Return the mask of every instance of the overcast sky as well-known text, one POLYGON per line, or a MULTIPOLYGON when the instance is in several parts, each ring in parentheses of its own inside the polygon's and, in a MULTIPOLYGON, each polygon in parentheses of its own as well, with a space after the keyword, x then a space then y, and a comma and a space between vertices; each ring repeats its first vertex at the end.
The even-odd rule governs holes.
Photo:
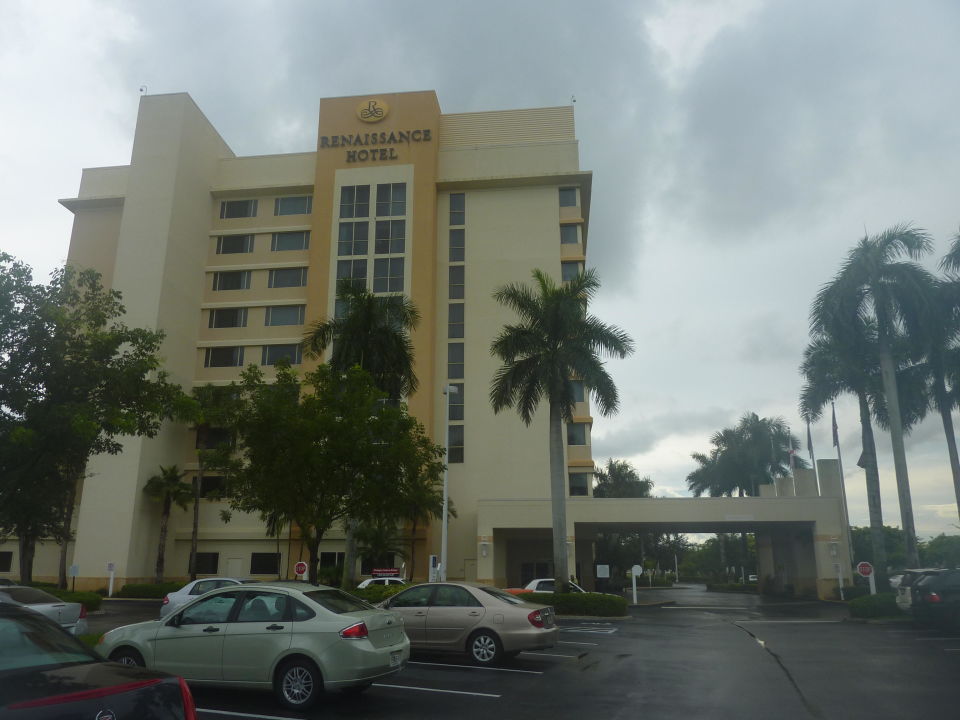
MULTIPOLYGON (((748 411, 783 417, 802 436, 797 404, 810 301, 860 236, 910 221, 930 231, 938 248, 928 263, 933 268, 960 225, 960 51, 960 2, 698 0, 659 2, 378 2, 189 1, 133 2, 5 0, 0 28, 0 248, 31 264, 41 278, 66 258, 72 215, 55 200, 76 195, 82 167, 128 164, 140 93, 188 92, 239 156, 314 150, 319 97, 435 89, 445 113, 569 104, 574 96, 582 168, 594 171, 589 257, 604 285, 593 312, 631 332, 638 348, 634 358, 610 364, 623 400, 620 415, 595 421, 594 459, 625 458, 655 481, 657 495, 686 495, 684 478, 694 467, 689 453, 708 449, 710 435, 748 411)), ((917 529, 921 537, 959 529, 942 427, 934 417, 915 430, 907 445, 917 529)), ((856 408, 850 400, 837 404, 852 523, 868 524, 856 408)), ((900 525, 888 437, 878 432, 885 522, 900 525)), ((812 428, 817 457, 833 457, 828 419, 812 428)))

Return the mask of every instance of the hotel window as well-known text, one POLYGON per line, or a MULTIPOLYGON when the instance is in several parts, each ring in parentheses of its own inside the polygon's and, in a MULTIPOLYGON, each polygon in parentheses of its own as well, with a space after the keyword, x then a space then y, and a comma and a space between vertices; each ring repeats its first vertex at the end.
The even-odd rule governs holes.
POLYGON ((561 244, 577 244, 579 241, 579 237, 578 226, 573 224, 560 225, 560 232, 561 244))
POLYGON ((13 554, 12 551, 2 551, 0 554, 0 572, 7 573, 11 571, 13 554))
POLYGON ((374 260, 373 293, 387 292, 403 292, 404 258, 385 258, 374 260))
POLYGON ((369 217, 370 185, 361 185, 359 186, 346 186, 341 188, 340 215, 341 218, 362 218, 369 217))
POLYGON ((465 193, 455 193, 450 195, 450 203, 449 224, 452 226, 465 224, 465 193))
POLYGON ((375 229, 375 254, 400 254, 404 252, 405 248, 405 220, 388 220, 386 221, 377 221, 375 229))
POLYGON ((258 202, 255 198, 250 200, 235 200, 221 201, 220 208, 220 219, 226 219, 256 217, 257 213, 258 202))
POLYGON ((449 266, 449 299, 463 299, 465 291, 464 285, 465 283, 465 267, 461 265, 449 266))
POLYGON ((204 433, 197 430, 195 440, 195 449, 215 450, 222 445, 234 446, 234 440, 233 432, 229 428, 215 427, 207 427, 204 433))
POLYGON ((464 425, 450 425, 448 433, 447 462, 450 464, 464 462, 464 425))
POLYGON ((574 280, 582 272, 582 264, 579 262, 561 262, 561 273, 562 281, 567 282, 574 280))
POLYGON ((209 317, 209 328, 223 328, 246 327, 247 323, 247 308, 220 308, 210 310, 209 317))
POLYGON ((290 305, 288 306, 270 306, 265 309, 265 326, 289 326, 302 325, 304 322, 305 310, 305 305, 290 305))
POLYGON ((271 552, 269 553, 251 553, 250 575, 274 575, 279 573, 280 561, 280 554, 271 552))
POLYGON ((560 207, 577 207, 577 188, 559 188, 559 201, 560 207))
POLYGON ((345 552, 324 551, 319 553, 319 566, 331 568, 344 565, 345 552))
POLYGON ((568 476, 569 496, 589 496, 589 485, 592 474, 586 473, 570 473, 568 476))
POLYGON ((273 269, 269 271, 269 275, 268 288, 302 287, 306 285, 307 268, 302 267, 296 268, 287 268, 273 269))
POLYGON ((458 379, 464 377, 464 343, 448 343, 448 377, 458 379))
POLYGON ((249 289, 250 285, 251 271, 229 271, 227 272, 215 272, 213 275, 213 290, 217 291, 238 290, 249 289))
POLYGON ((275 365, 281 358, 287 358, 291 365, 299 365, 302 361, 301 346, 298 344, 279 344, 263 346, 262 353, 261 365, 268 366, 275 365))
POLYGON ((347 301, 339 298, 335 300, 334 313, 334 319, 343 319, 347 316, 349 305, 347 301))
POLYGON ((448 338, 464 338, 464 303, 450 303, 448 315, 448 338))
POLYGON ((223 497, 225 486, 225 481, 223 476, 217 475, 204 475, 201 480, 200 492, 201 496, 206 498, 223 497))
POLYGON ((274 212, 275 216, 307 214, 310 214, 312 210, 312 196, 297 196, 295 197, 283 197, 275 199, 274 212))
POLYGON ((571 380, 570 384, 574 401, 577 402, 585 402, 585 388, 583 382, 579 380, 571 380))
POLYGON ((449 232, 449 262, 461 262, 465 260, 465 233, 464 229, 451 229, 449 232))
POLYGON ((571 446, 582 446, 587 444, 586 439, 586 423, 567 423, 567 444, 571 446))
POLYGON ((253 250, 254 235, 229 235, 217 237, 217 254, 234 254, 251 253, 253 250))
POLYGON ((367 260, 364 259, 360 260, 339 260, 337 263, 337 280, 351 279, 354 285, 366 287, 367 265, 367 260))
POLYGON ((342 256, 357 255, 366 255, 368 252, 368 232, 369 226, 368 222, 341 222, 339 226, 338 249, 338 255, 342 256))
POLYGON ((214 347, 206 348, 204 367, 239 367, 243 365, 244 348, 241 346, 232 346, 230 347, 214 347))
POLYGON ((452 383, 451 385, 456 388, 457 391, 449 394, 449 421, 462 421, 464 418, 464 383, 452 383))
POLYGON ((271 251, 284 251, 307 250, 309 247, 309 241, 310 235, 309 231, 297 231, 295 232, 286 232, 274 233, 272 236, 271 251))
POLYGON ((377 184, 376 211, 377 217, 402 216, 406 214, 406 187, 405 183, 394 183, 390 184, 377 184))
POLYGON ((197 552, 195 558, 195 567, 197 574, 214 575, 218 573, 218 567, 219 553, 215 552, 197 552))

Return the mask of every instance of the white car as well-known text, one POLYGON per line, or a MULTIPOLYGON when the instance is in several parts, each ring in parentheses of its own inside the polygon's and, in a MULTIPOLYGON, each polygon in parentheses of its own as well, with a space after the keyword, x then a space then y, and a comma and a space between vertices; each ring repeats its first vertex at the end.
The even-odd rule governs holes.
POLYGON ((79 602, 67 602, 37 588, 24 586, 1 586, 0 591, 0 604, 20 606, 44 615, 58 624, 65 630, 74 635, 86 634, 88 629, 86 608, 79 602))
POLYGON ((235 585, 258 582, 255 580, 234 578, 228 577, 215 577, 193 580, 178 590, 167 594, 163 599, 160 611, 160 618, 163 619, 188 602, 193 600, 197 597, 218 588, 235 585))
MULTIPOLYGON (((523 589, 534 592, 555 592, 555 582, 554 578, 543 578, 531 580, 523 589)), ((571 581, 569 583, 570 588, 569 592, 576 593, 584 593, 588 592, 575 583, 571 581)))
POLYGON ((364 580, 357 586, 358 589, 362 589, 367 587, 381 585, 381 586, 394 585, 399 586, 408 584, 404 579, 396 577, 378 577, 364 580))

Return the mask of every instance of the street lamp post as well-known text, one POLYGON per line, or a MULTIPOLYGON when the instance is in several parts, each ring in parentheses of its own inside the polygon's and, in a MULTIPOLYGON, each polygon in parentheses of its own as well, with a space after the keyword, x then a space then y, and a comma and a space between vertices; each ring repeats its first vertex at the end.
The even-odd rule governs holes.
POLYGON ((448 547, 448 508, 449 502, 448 479, 449 451, 450 409, 450 395, 459 392, 455 385, 446 385, 443 392, 445 396, 445 463, 443 479, 443 494, 441 536, 440 581, 446 581, 447 577, 448 547))

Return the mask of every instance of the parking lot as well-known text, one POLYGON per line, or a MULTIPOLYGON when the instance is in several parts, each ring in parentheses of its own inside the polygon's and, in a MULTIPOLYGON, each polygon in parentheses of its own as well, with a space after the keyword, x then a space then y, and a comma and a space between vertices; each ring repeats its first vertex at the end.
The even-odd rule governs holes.
POLYGON ((195 696, 201 718, 412 718, 453 717, 459 720, 528 717, 751 718, 814 719, 956 717, 954 682, 960 671, 960 638, 907 623, 868 624, 845 621, 845 607, 817 602, 772 603, 756 596, 712 593, 696 587, 687 590, 653 591, 644 598, 673 600, 672 605, 632 609, 630 618, 613 620, 561 619, 560 645, 543 652, 525 653, 497 668, 477 668, 460 656, 414 654, 408 667, 356 697, 330 693, 307 715, 282 710, 269 693, 196 687, 195 696))

